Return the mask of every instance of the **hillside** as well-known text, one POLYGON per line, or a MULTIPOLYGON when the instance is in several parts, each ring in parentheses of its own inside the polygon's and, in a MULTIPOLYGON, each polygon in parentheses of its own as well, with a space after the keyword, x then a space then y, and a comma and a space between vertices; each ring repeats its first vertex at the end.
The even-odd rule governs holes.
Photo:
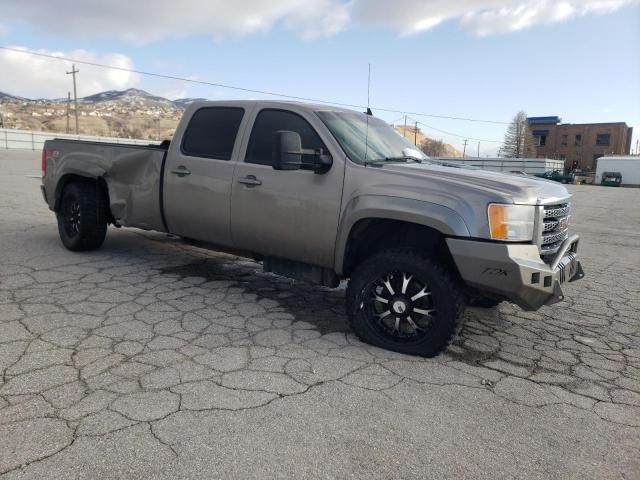
MULTIPOLYGON (((123 91, 111 90, 98 93, 78 99, 79 134, 129 138, 135 138, 155 140, 168 138, 174 131, 184 110, 190 103, 205 99, 199 98, 187 98, 172 100, 153 95, 143 90, 131 88, 123 91)), ((0 92, 0 113, 6 128, 56 132, 63 133, 67 132, 67 99, 28 99, 0 92)), ((418 129, 416 137, 419 145, 438 144, 443 153, 438 156, 456 157, 461 155, 451 145, 445 144, 439 145, 438 141, 427 137, 418 129)), ((403 127, 395 127, 399 132, 407 137, 410 141, 414 142, 414 127, 408 126, 405 131, 403 127)), ((75 119, 72 101, 70 106, 69 125, 69 133, 75 133, 75 119)))
POLYGON ((461 157, 461 153, 452 146, 439 140, 425 136, 421 129, 410 126, 405 127, 396 125, 395 129, 407 139, 421 147, 428 155, 436 157, 461 157))
MULTIPOLYGON (((122 91, 106 91, 78 99, 79 133, 83 134, 131 138, 153 139, 166 138, 172 134, 186 106, 196 99, 181 99, 172 101, 138 89, 130 89, 122 91)), ((67 99, 27 99, 0 92, 0 112, 3 117, 5 127, 9 128, 58 132, 63 133, 67 131, 67 99)), ((72 101, 70 108, 69 133, 75 133, 75 121, 72 101)))

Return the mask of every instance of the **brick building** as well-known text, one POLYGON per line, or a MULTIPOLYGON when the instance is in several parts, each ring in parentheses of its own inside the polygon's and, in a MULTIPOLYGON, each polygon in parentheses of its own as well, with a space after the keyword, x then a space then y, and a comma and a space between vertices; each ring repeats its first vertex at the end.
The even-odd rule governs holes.
POLYGON ((584 124, 563 124, 558 116, 550 116, 548 117, 529 117, 527 121, 536 141, 536 153, 538 158, 547 158, 563 160, 565 165, 565 171, 570 171, 577 168, 586 171, 596 171, 597 158, 607 155, 628 155, 631 149, 632 127, 628 127, 625 122, 584 124))

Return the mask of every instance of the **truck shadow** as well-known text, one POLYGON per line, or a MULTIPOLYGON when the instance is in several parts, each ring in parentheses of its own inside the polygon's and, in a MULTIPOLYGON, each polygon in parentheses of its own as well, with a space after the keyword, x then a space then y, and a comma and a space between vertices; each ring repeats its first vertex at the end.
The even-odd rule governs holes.
POLYGON ((233 282, 228 287, 242 289, 242 294, 255 295, 255 301, 266 299, 277 302, 282 309, 295 317, 295 321, 304 321, 314 325, 321 334, 349 331, 345 313, 344 288, 333 289, 304 283, 263 272, 260 264, 250 260, 231 257, 221 257, 201 259, 185 264, 160 268, 162 274, 176 275, 180 280, 190 277, 204 278, 207 282, 218 281, 233 282))

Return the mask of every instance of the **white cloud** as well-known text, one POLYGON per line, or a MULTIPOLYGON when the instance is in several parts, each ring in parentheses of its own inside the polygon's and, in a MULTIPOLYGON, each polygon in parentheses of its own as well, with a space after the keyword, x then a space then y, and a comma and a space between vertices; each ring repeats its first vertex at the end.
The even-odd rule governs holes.
POLYGON ((124 0, 85 0, 74 2, 67 0, 2 0, 2 23, 25 22, 43 33, 82 38, 89 36, 121 39, 138 44, 194 35, 205 35, 217 40, 266 32, 279 24, 307 39, 336 34, 353 26, 375 25, 394 30, 403 35, 414 34, 428 30, 446 21, 457 21, 461 28, 480 36, 517 31, 538 25, 551 24, 590 14, 605 14, 633 4, 640 4, 640 0, 276 0, 155 0, 151 2, 124 0))
POLYGON ((269 30, 278 22, 283 22, 285 26, 309 38, 337 33, 345 28, 349 18, 349 5, 340 0, 217 0, 157 0, 150 2, 123 0, 85 0, 77 2, 62 0, 11 0, 3 2, 3 18, 24 21, 37 26, 38 30, 66 36, 70 34, 78 36, 91 35, 114 36, 136 43, 145 43, 167 38, 177 38, 197 34, 207 35, 216 39, 232 36, 241 36, 269 30))
POLYGON ((600 14, 609 13, 631 4, 640 4, 640 0, 428 0, 395 0, 392 5, 388 0, 358 0, 354 8, 354 16, 364 22, 390 27, 406 35, 418 33, 432 28, 446 21, 457 20, 461 27, 479 36, 518 31, 538 25, 551 24, 590 14, 600 14))
MULTIPOLYGON (((57 98, 66 97, 66 93, 73 88, 71 75, 66 75, 66 71, 71 71, 72 61, 63 61, 30 55, 14 51, 0 50, 0 71, 3 72, 2 79, 2 90, 10 94, 28 97, 38 97, 57 98)), ((110 89, 124 89, 138 85, 140 79, 138 75, 119 70, 107 69, 80 64, 76 66, 80 71, 77 76, 78 90, 79 97, 110 89)), ((125 55, 117 53, 112 53, 100 55, 84 50, 77 50, 69 52, 55 52, 44 50, 37 50, 41 53, 62 58, 71 58, 79 60, 104 64, 127 69, 133 68, 133 61, 125 55)))

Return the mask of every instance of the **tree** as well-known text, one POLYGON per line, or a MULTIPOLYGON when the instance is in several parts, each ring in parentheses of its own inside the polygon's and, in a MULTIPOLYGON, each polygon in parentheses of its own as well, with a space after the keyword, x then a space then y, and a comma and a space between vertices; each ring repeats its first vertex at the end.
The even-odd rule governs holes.
POLYGON ((420 146, 421 150, 427 155, 431 157, 441 157, 446 155, 447 150, 446 145, 442 140, 438 140, 426 138, 420 146))
POLYGON ((534 158, 536 154, 534 137, 528 125, 526 112, 520 111, 512 120, 507 129, 503 145, 501 149, 501 156, 511 158, 534 158))

